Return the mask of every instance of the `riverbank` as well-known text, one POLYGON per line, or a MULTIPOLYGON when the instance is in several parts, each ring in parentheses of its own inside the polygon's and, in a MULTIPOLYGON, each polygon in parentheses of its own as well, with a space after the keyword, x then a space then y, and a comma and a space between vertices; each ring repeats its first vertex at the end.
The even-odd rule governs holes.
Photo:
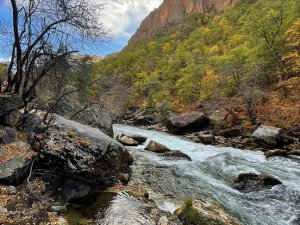
POLYGON ((142 111, 137 112, 128 110, 125 114, 116 117, 115 122, 140 127, 138 128, 163 132, 179 135, 194 142, 221 147, 230 147, 265 152, 266 157, 295 155, 296 156, 300 156, 300 128, 299 124, 295 124, 287 129, 279 127, 275 127, 268 124, 255 124, 246 128, 241 125, 234 125, 226 123, 226 117, 220 112, 209 115, 204 113, 195 112, 179 115, 175 115, 165 119, 163 123, 158 123, 153 114, 148 114, 142 111))
MULTIPOLYGON (((142 183, 136 183, 130 178, 134 168, 129 166, 135 161, 139 164, 138 158, 133 158, 126 148, 116 140, 103 133, 97 128, 91 127, 65 118, 56 114, 46 115, 46 112, 36 110, 23 114, 18 110, 16 105, 10 103, 13 101, 6 101, 9 107, 2 108, 5 117, 12 118, 6 114, 12 115, 14 110, 14 124, 10 123, 11 127, 0 127, 0 168, 1 172, 0 181, 0 224, 10 225, 41 224, 66 225, 79 224, 105 224, 110 225, 117 224, 182 225, 181 218, 185 218, 187 210, 200 210, 199 201, 211 206, 203 209, 206 213, 213 209, 211 213, 206 215, 198 213, 204 221, 220 221, 214 215, 219 212, 227 215, 221 208, 217 208, 211 203, 198 200, 196 204, 182 209, 185 213, 174 215, 173 211, 163 210, 158 207, 145 188, 146 184, 142 183)), ((147 140, 136 136, 140 146, 147 140)), ((172 154, 172 160, 178 160, 172 154)), ((231 219, 228 215, 226 219, 231 219)))
MULTIPOLYGON (((296 221, 299 211, 294 200, 299 194, 297 188, 298 171, 297 166, 299 162, 289 159, 266 160, 261 152, 213 146, 189 141, 186 137, 121 125, 114 125, 115 138, 107 136, 97 128, 84 125, 55 114, 47 116, 47 124, 43 123, 44 112, 35 110, 24 115, 20 112, 22 120, 10 120, 18 123, 15 128, 1 128, 0 139, 0 149, 1 185, 0 224, 57 224, 61 225, 88 224, 115 225, 127 221, 123 224, 176 225, 184 224, 190 212, 195 215, 191 220, 215 221, 219 214, 224 215, 217 224, 237 224, 235 217, 245 224, 257 224, 257 218, 271 217, 268 222, 275 224, 280 220, 280 224, 290 224, 286 220, 287 214, 279 213, 287 203, 293 216, 292 222, 296 221), (268 212, 264 199, 260 199, 259 211, 253 208, 258 195, 264 196, 272 205, 283 219, 279 219, 273 212, 268 212), (125 148, 122 144, 130 143, 130 147, 125 148), (250 207, 251 211, 239 209, 250 207), (279 202, 279 206, 273 205, 279 202), (255 217, 251 214, 255 211, 255 217)), ((202 125, 208 122, 204 114, 194 114, 191 121, 187 119, 172 129, 195 129, 195 124, 202 125)), ((210 134, 202 134, 207 138, 210 134)))
POLYGON ((229 147, 219 147, 197 143, 190 141, 175 135, 142 129, 135 127, 124 125, 115 125, 114 130, 117 136, 123 133, 128 135, 133 134, 144 136, 149 139, 143 145, 129 148, 130 152, 136 160, 132 166, 132 171, 131 182, 142 183, 146 185, 150 189, 149 194, 154 200, 159 208, 171 211, 175 210, 180 204, 179 202, 189 198, 199 198, 211 200, 224 208, 228 212, 239 219, 243 224, 252 225, 261 224, 266 225, 273 224, 284 225, 297 224, 298 217, 300 208, 295 200, 299 197, 298 179, 299 173, 299 160, 290 158, 284 158, 278 157, 266 159, 262 152, 237 149, 229 147), (280 180, 282 184, 269 189, 265 189, 246 193, 238 191, 235 187, 235 181, 241 173, 252 173, 270 175, 280 180), (166 146, 171 149, 177 149, 188 155, 192 161, 181 159, 172 159, 161 154, 150 152, 144 149, 152 139, 153 140, 166 146))

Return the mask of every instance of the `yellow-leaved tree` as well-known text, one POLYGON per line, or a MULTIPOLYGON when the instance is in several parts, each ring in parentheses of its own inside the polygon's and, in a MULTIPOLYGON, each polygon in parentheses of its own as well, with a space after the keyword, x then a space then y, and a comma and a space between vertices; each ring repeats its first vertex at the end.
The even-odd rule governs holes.
POLYGON ((286 63, 288 67, 289 71, 292 75, 295 75, 300 73, 300 19, 298 19, 291 27, 285 34, 285 39, 287 43, 287 44, 291 49, 287 54, 283 56, 283 59, 286 63))

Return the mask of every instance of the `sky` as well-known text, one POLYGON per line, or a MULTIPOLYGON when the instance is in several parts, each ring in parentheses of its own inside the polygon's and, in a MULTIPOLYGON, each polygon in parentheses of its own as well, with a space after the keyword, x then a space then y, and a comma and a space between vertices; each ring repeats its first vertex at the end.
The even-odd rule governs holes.
MULTIPOLYGON (((99 55, 103 56, 120 50, 127 45, 127 43, 132 34, 136 31, 140 23, 151 11, 159 6, 162 2, 162 0, 105 0, 104 10, 100 19, 103 24, 113 33, 113 39, 110 41, 96 48, 86 48, 79 53, 86 54, 99 55)), ((11 15, 9 7, 2 4, 0 0, 0 21, 4 19, 9 22, 11 15)), ((6 46, 0 46, 0 63, 8 59, 9 57, 9 48, 6 46)), ((103 3, 103 0, 92 0, 96 2, 103 3)), ((1 33, 0 31, 0 38, 2 38, 1 33)))

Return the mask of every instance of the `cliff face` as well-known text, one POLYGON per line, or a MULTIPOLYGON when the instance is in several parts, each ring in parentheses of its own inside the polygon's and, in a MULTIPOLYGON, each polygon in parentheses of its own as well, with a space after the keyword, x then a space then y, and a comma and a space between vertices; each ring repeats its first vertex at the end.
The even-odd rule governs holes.
POLYGON ((139 40, 143 40, 150 39, 161 33, 169 26, 177 23, 183 20, 186 13, 198 12, 205 13, 211 15, 215 15, 222 12, 224 9, 235 5, 239 0, 164 0, 161 6, 157 9, 151 12, 142 22, 139 28, 134 35, 130 38, 129 43, 133 43, 139 40))

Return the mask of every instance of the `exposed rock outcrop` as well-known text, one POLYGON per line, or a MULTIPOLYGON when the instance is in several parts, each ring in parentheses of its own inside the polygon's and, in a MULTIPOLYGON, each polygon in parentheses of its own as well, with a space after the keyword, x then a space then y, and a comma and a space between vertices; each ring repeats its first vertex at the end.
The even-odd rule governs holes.
POLYGON ((272 188, 273 186, 281 184, 281 182, 277 179, 271 176, 267 175, 260 175, 253 173, 241 173, 235 181, 234 187, 238 190, 245 193, 255 191, 263 190, 272 188))
POLYGON ((198 113, 194 113, 178 115, 175 115, 170 118, 167 124, 167 128, 170 133, 177 134, 181 134, 187 132, 199 131, 208 125, 209 121, 208 117, 203 113, 198 113))
POLYGON ((129 44, 136 42, 140 40, 147 40, 159 35, 168 29, 169 26, 176 24, 183 20, 186 14, 195 12, 206 13, 210 15, 215 15, 220 13, 226 9, 226 8, 234 6, 240 0, 165 0, 160 7, 149 14, 142 22, 139 28, 133 36, 129 39, 129 44))
POLYGON ((53 115, 53 123, 45 134, 37 134, 33 144, 34 148, 39 154, 39 166, 49 169, 72 179, 83 181, 87 183, 94 184, 106 187, 111 186, 120 181, 124 183, 128 181, 130 169, 129 167, 132 163, 133 159, 126 149, 119 143, 100 131, 99 129, 91 127, 69 120, 57 115, 53 115))

